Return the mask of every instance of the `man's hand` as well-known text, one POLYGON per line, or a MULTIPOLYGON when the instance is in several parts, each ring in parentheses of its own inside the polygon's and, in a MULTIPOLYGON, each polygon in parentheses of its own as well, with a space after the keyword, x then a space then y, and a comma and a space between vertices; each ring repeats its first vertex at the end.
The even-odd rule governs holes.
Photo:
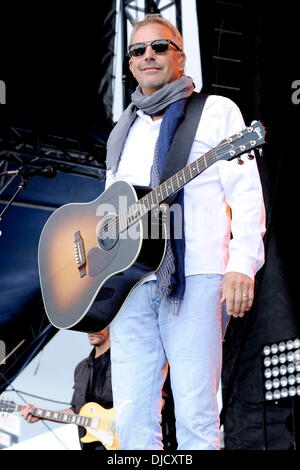
POLYGON ((254 298, 254 280, 247 276, 243 274, 235 272, 229 272, 224 275, 223 282, 221 302, 222 303, 226 302, 227 306, 227 312, 229 315, 233 315, 233 317, 243 317, 245 312, 249 310, 252 306, 254 298))
POLYGON ((39 420, 41 418, 32 416, 31 411, 35 406, 34 405, 30 403, 26 403, 25 407, 22 409, 21 414, 28 423, 33 423, 39 420))
MULTIPOLYGON (((30 403, 26 403, 26 404, 20 413, 28 423, 33 423, 42 419, 45 419, 42 417, 37 417, 32 415, 32 409, 35 408, 36 408, 36 406, 30 403)), ((67 408, 69 409, 59 410, 58 412, 64 413, 68 413, 75 414, 72 408, 67 408)), ((57 421, 55 419, 51 420, 52 419, 47 418, 47 420, 52 421, 57 421)))

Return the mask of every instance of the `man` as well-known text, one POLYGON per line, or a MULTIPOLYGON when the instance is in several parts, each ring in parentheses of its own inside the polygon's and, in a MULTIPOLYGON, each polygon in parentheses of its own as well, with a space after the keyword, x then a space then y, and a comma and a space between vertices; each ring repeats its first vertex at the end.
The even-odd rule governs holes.
MULTIPOLYGON (((134 288, 110 326, 113 394, 120 449, 162 449, 161 414, 161 391, 167 372, 167 361, 170 366, 170 375, 175 408, 178 449, 219 449, 220 443, 217 393, 221 370, 222 331, 221 324, 221 306, 226 303, 228 316, 241 317, 253 306, 254 275, 264 262, 263 236, 264 232, 264 208, 260 181, 255 160, 244 157, 244 165, 238 165, 236 160, 217 162, 185 186, 183 195, 185 251, 184 266, 184 294, 173 295, 173 289, 165 291, 160 283, 160 270, 134 288)), ((171 23, 156 15, 150 15, 134 26, 130 41, 130 69, 139 85, 132 95, 132 103, 124 112, 109 138, 107 161, 107 186, 118 180, 125 180, 131 183, 146 186, 154 181, 162 137, 170 140, 170 127, 176 118, 174 109, 187 101, 195 89, 191 78, 184 75, 185 57, 181 35, 171 23)), ((189 158, 188 164, 220 143, 224 139, 242 130, 245 126, 239 109, 230 99, 210 95, 206 101, 189 158)))
MULTIPOLYGON (((78 414, 83 405, 88 402, 95 402, 105 408, 113 408, 111 381, 110 342, 108 327, 98 333, 89 333, 88 338, 91 345, 94 346, 89 356, 78 364, 75 370, 74 379, 74 391, 71 403, 71 407, 62 411, 74 414, 78 414)), ((32 423, 42 418, 32 416, 30 412, 30 408, 35 406, 28 402, 21 413, 27 421, 32 423)), ((89 443, 80 443, 83 450, 105 450, 103 445, 100 441, 96 441, 89 443)), ((79 426, 78 430, 80 439, 85 433, 85 429, 79 426)))

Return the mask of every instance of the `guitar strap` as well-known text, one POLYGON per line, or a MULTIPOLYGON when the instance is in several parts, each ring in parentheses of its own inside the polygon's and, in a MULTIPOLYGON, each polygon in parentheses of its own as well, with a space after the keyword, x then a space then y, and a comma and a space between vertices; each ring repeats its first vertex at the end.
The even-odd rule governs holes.
MULTIPOLYGON (((206 100, 209 95, 202 93, 193 92, 186 106, 184 119, 181 122, 176 130, 167 158, 166 164, 163 173, 160 183, 161 183, 185 167, 189 157, 192 146, 206 100)), ((176 192, 165 201, 170 205, 177 195, 176 192)))

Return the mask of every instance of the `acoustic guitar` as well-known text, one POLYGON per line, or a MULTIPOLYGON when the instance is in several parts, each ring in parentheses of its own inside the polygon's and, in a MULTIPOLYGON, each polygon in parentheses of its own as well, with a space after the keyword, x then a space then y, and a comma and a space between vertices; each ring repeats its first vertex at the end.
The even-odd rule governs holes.
MULTIPOLYGON (((135 285, 157 270, 164 256, 168 229, 168 216, 167 205, 163 203, 190 181, 216 162, 222 160, 231 160, 260 146, 265 142, 265 130, 261 122, 255 121, 252 125, 222 142, 155 188, 134 186, 124 181, 115 182, 95 200, 87 203, 71 203, 58 208, 48 219, 41 233, 38 251, 39 272, 42 295, 46 313, 51 323, 56 327, 62 329, 66 328, 85 332, 100 331, 111 323, 135 285)), ((254 158, 251 152, 248 158, 254 158)))

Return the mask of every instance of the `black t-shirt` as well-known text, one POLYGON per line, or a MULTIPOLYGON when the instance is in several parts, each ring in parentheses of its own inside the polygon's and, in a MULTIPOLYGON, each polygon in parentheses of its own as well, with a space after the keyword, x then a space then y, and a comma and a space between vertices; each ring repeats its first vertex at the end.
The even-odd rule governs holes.
POLYGON ((113 405, 112 400, 111 375, 110 370, 108 370, 109 363, 110 359, 110 355, 105 353, 105 354, 93 359, 93 371, 88 388, 87 392, 86 397, 87 402, 94 402, 98 403, 105 408, 112 408, 113 405))
MULTIPOLYGON (((75 370, 74 387, 74 392, 71 403, 72 409, 77 413, 79 413, 81 407, 88 402, 95 402, 107 409, 113 407, 111 377, 110 349, 97 358, 94 358, 95 350, 93 349, 88 358, 85 359, 79 363, 75 370)), ((104 446, 98 441, 90 443, 81 443, 82 450, 104 450, 104 446)), ((78 428, 80 438, 85 435, 85 429, 81 427, 78 428)))

